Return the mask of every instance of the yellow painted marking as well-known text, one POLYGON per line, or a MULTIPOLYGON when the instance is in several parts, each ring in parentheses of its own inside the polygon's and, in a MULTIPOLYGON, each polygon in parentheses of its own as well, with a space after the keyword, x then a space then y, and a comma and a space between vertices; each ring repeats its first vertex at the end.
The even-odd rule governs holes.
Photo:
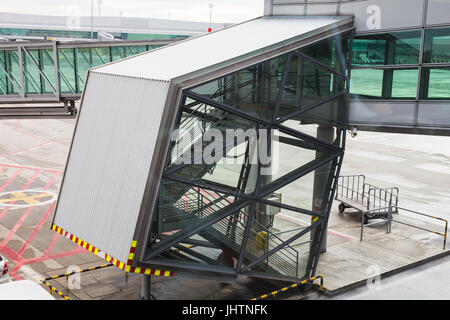
POLYGON ((134 253, 130 253, 129 256, 129 258, 127 259, 132 260, 134 257, 134 253))
POLYGON ((138 267, 135 269, 135 273, 140 273, 141 269, 142 268, 138 267))
POLYGON ((92 252, 93 246, 91 245, 89 245, 88 249, 91 253, 92 252))
POLYGON ((52 230, 56 231, 54 230, 56 230, 56 225, 53 225, 52 230))
POLYGON ((95 247, 94 253, 97 254, 98 254, 99 250, 96 248, 95 247))
POLYGON ((264 299, 268 297, 266 294, 264 295, 262 295, 261 298, 264 299))
POLYGON ((129 272, 131 268, 130 264, 129 266, 128 264, 125 269, 126 272, 129 272))
POLYGON ((154 274, 157 276, 159 276, 161 272, 162 271, 158 269, 154 271, 156 272, 154 274))
POLYGON ((7 203, 19 201, 23 201, 29 204, 36 204, 41 202, 36 200, 37 199, 48 197, 53 197, 53 195, 47 193, 31 195, 27 195, 21 192, 11 192, 11 194, 15 197, 10 198, 0 199, 0 203, 7 203))
POLYGON ((137 241, 135 240, 133 240, 131 246, 132 248, 137 246, 137 241))
POLYGON ((164 276, 169 277, 170 275, 170 271, 165 271, 164 276))
POLYGON ((124 267, 124 263, 120 262, 119 267, 121 269, 125 268, 124 267))
POLYGON ((270 294, 275 295, 279 292, 275 291, 270 294))
POLYGON ((146 269, 144 273, 147 275, 149 275, 151 273, 151 269, 146 269))

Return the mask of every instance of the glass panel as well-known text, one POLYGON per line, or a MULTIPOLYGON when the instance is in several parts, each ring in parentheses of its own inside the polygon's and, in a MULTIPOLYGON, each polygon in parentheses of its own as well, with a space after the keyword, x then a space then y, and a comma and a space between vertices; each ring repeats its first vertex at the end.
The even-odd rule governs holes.
MULTIPOLYGON (((334 176, 334 171, 331 170, 332 162, 331 160, 324 165, 318 168, 282 187, 265 197, 265 199, 276 202, 311 211, 315 210, 316 200, 320 201, 320 203, 326 202, 326 198, 327 194, 326 185, 329 181, 327 180, 334 176)), ((295 212, 295 217, 305 222, 309 222, 311 216, 304 214, 295 212)), ((313 156, 326 156, 327 153, 322 152, 319 154, 313 156)), ((274 220, 278 219, 276 215, 274 220)), ((297 155, 301 155, 299 151, 297 155)), ((317 211, 321 211, 320 207, 317 211)))
POLYGON ((331 96, 339 91, 339 89, 344 89, 345 80, 341 77, 334 76, 334 74, 304 59, 295 56, 292 58, 286 82, 281 99, 280 108, 280 117, 286 117, 295 112, 319 102, 331 96), (335 86, 335 81, 339 81, 340 86, 335 86))
POLYGON ((421 30, 415 30, 413 31, 409 31, 395 32, 371 35, 362 35, 354 37, 353 46, 353 50, 352 65, 381 65, 404 64, 419 64, 419 57, 421 37, 421 30))
POLYGON ((128 57, 127 56, 127 51, 128 51, 127 47, 111 47, 111 51, 112 61, 114 61, 128 57))
POLYGON ((47 82, 43 80, 43 92, 48 94, 52 93, 55 89, 55 70, 54 65, 53 50, 49 49, 42 49, 40 50, 41 54, 41 58, 42 64, 41 71, 46 75, 51 84, 51 85, 47 83, 47 82))
POLYGON ((418 78, 418 73, 419 73, 418 69, 409 69, 405 70, 394 70, 393 73, 392 98, 416 98, 417 94, 418 78))
POLYGON ((204 188, 200 188, 183 184, 165 179, 164 178, 160 186, 156 220, 158 226, 156 232, 163 235, 161 241, 151 247, 153 249, 161 247, 180 232, 185 233, 202 224, 216 216, 223 213, 229 213, 229 215, 215 223, 205 231, 198 233, 212 243, 219 241, 223 245, 235 250, 233 255, 238 254, 238 249, 241 245, 243 234, 245 227, 244 209, 240 209, 242 201, 237 201, 233 196, 217 192, 204 188), (230 232, 238 229, 240 232, 230 232))
POLYGON ((450 27, 440 28, 426 30, 425 39, 424 63, 450 63, 450 27))
MULTIPOLYGON (((246 207, 235 212, 202 230, 198 233, 186 239, 181 243, 176 245, 160 254, 164 258, 170 260, 176 260, 190 263, 213 266, 235 268, 240 254, 244 237, 245 227, 248 219, 246 213, 249 209, 246 207)), ((170 236, 161 240, 152 246, 154 248, 160 246, 169 240, 170 236)), ((189 228, 189 224, 185 224, 183 228, 189 228)), ((190 221, 191 224, 197 221, 190 221)), ((177 234, 172 232, 169 235, 177 234)))
POLYGON ((306 46, 307 47, 297 50, 300 52, 310 57, 331 68, 335 68, 335 62, 337 61, 336 56, 335 40, 331 38, 330 39, 326 39, 314 44, 306 46))
POLYGON ((350 91, 352 94, 359 95, 366 97, 375 98, 381 98, 382 94, 383 80, 383 70, 375 69, 353 69, 351 74, 351 78, 350 91))
MULTIPOLYGON (((32 36, 37 37, 48 38, 52 37, 65 38, 76 38, 91 39, 91 31, 58 30, 38 29, 29 29, 7 28, 0 28, 0 34, 7 35, 32 36)), ((93 38, 96 39, 97 37, 97 32, 93 32, 93 38)))
MULTIPOLYGON (((252 223, 244 255, 244 266, 252 262, 261 257, 269 251, 282 245, 285 241, 299 233, 307 227, 310 223, 296 220, 292 211, 279 208, 275 206, 267 206, 258 202, 255 205, 255 218, 252 223), (264 225, 266 220, 272 218, 274 213, 278 216, 277 221, 274 225, 269 228, 264 225)), ((250 268, 251 272, 276 274, 296 278, 301 277, 305 274, 307 262, 309 256, 310 240, 310 233, 308 232, 292 243, 275 252, 250 268)))
POLYGON ((7 94, 7 78, 3 71, 4 70, 6 70, 5 63, 5 53, 4 51, 0 51, 0 65, 1 65, 3 70, 0 71, 0 95, 4 95, 7 94))
POLYGON ((147 50, 146 46, 128 46, 128 56, 129 56, 141 53, 147 51, 147 50))
MULTIPOLYGON (((244 190, 245 186, 240 184, 240 179, 246 167, 251 166, 248 162, 254 152, 255 141, 257 134, 256 123, 226 112, 203 103, 197 105, 189 99, 186 104, 192 106, 183 113, 178 131, 175 131, 172 137, 174 144, 170 150, 171 154, 170 163, 177 164, 189 164, 173 174, 178 177, 191 180, 204 181, 235 190, 239 189, 244 190), (202 160, 202 155, 209 155, 209 159, 202 160), (236 140, 232 137, 236 136, 242 137, 236 140)), ((256 182, 250 179, 249 181, 256 182)))
POLYGON ((417 94, 418 78, 418 69, 352 69, 351 82, 350 90, 351 94, 360 96, 361 98, 378 99, 415 99, 417 94))
POLYGON ((29 55, 24 51, 22 52, 23 62, 24 79, 25 87, 25 94, 36 94, 41 93, 41 79, 39 71, 37 67, 33 63, 33 59, 39 66, 39 55, 38 50, 28 50, 29 55))
POLYGON ((421 91, 422 99, 450 99, 450 67, 444 68, 422 68, 422 86, 421 91))
POLYGON ((279 89, 286 62, 286 55, 282 56, 245 69, 210 82, 195 88, 191 91, 206 97, 220 102, 265 120, 272 120, 279 89))
POLYGON ((74 49, 58 49, 59 74, 60 80, 60 89, 62 93, 76 93, 76 87, 77 89, 75 73, 74 54, 74 49))
POLYGON ((6 66, 7 72, 8 74, 11 79, 9 83, 8 84, 8 94, 19 94, 18 90, 22 89, 21 88, 20 81, 20 73, 18 53, 15 51, 5 51, 6 57, 6 66))

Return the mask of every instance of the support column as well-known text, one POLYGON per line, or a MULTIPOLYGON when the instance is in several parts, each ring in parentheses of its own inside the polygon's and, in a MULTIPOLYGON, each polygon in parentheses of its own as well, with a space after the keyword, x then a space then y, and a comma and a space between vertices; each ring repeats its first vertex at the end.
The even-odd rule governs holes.
MULTIPOLYGON (((327 201, 325 197, 328 193, 326 189, 330 176, 331 163, 319 168, 315 170, 314 175, 313 198, 312 211, 319 211, 323 209, 324 202, 327 201)), ((335 138, 334 135, 334 129, 332 126, 320 125, 317 129, 317 138, 325 142, 333 143, 335 138)), ((324 234, 320 249, 320 253, 326 252, 327 239, 328 221, 324 226, 324 234)), ((322 152, 316 150, 316 158, 322 156, 322 152)), ((313 240, 314 234, 312 231, 311 235, 313 240)))
POLYGON ((140 300, 155 300, 154 296, 151 293, 151 275, 144 275, 146 274, 142 275, 142 282, 141 291, 140 300))

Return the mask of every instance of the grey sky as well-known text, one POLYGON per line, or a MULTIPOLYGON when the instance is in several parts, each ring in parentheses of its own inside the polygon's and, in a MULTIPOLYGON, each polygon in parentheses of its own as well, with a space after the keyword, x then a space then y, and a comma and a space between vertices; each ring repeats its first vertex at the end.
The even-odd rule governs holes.
MULTIPOLYGON (((180 20, 203 21, 209 21, 209 9, 208 4, 213 2, 213 22, 237 22, 247 20, 262 15, 264 0, 165 0, 102 0, 101 11, 101 16, 120 16, 137 17, 156 18, 180 20)), ((0 12, 51 15, 69 15, 74 12, 79 12, 83 16, 90 16, 91 12, 91 0, 16 0, 12 1, 0 1, 0 12)), ((97 0, 94 0, 94 15, 98 15, 98 5, 97 0)))

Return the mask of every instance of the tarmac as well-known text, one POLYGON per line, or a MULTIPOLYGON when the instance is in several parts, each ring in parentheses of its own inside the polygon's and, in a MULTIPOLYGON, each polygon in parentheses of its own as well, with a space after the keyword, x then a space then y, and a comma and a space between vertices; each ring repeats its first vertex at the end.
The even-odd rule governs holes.
MULTIPOLYGON (((10 268, 10 276, 13 280, 30 279, 37 282, 46 277, 67 272, 76 268, 82 269, 107 263, 98 257, 56 233, 50 229, 56 196, 59 189, 75 123, 75 119, 0 119, 1 140, 0 149, 0 252, 8 261, 10 268)), ((400 206, 449 219, 448 200, 450 189, 450 137, 411 136, 395 134, 360 132, 356 138, 348 138, 347 149, 341 174, 365 174, 370 182, 380 186, 396 186, 400 188, 400 206)), ((329 294, 337 294, 366 284, 379 275, 383 277, 446 255, 449 251, 442 249, 443 239, 437 235, 393 222, 391 233, 387 234, 385 225, 364 228, 363 242, 359 240, 361 223, 358 216, 348 212, 339 214, 336 201, 330 215, 327 251, 321 256, 317 273, 324 274, 326 288, 329 294)), ((270 282, 242 277, 232 284, 224 284, 209 280, 187 279, 176 276, 172 278, 152 277, 152 292, 157 299, 249 299, 277 289, 287 284, 270 282)), ((81 289, 66 290, 68 280, 64 277, 49 281, 72 299, 138 299, 141 276, 132 274, 128 275, 114 266, 80 274, 81 289)), ((406 213, 400 213, 399 218, 433 230, 443 226, 427 220, 418 220, 406 213)), ((286 298, 304 298, 303 294, 286 298)))

